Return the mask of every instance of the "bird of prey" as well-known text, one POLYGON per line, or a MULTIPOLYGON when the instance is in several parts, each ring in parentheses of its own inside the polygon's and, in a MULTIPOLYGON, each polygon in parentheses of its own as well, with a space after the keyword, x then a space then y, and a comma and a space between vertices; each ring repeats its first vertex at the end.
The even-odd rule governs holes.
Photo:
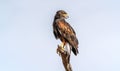
POLYGON ((74 30, 69 23, 67 23, 65 19, 69 18, 68 17, 67 13, 63 10, 58 10, 55 15, 53 23, 53 32, 56 39, 60 39, 62 43, 61 44, 60 46, 63 47, 64 50, 64 46, 68 43, 71 47, 71 49, 76 56, 79 52, 78 51, 78 44, 79 44, 78 40, 76 36, 76 34, 74 30))

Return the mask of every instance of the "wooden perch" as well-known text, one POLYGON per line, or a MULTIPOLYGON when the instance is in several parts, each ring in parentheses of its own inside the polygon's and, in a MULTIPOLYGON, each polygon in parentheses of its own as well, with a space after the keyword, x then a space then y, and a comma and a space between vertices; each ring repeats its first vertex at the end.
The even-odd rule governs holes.
POLYGON ((70 54, 67 54, 67 51, 63 50, 63 48, 62 47, 58 45, 57 52, 61 57, 62 61, 63 64, 66 71, 72 71, 72 68, 70 62, 70 54))

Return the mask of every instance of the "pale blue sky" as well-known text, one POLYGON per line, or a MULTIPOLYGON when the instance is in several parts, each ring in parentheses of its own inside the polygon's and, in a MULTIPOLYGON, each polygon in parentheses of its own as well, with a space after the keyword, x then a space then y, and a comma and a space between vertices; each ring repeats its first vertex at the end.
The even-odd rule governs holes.
POLYGON ((64 70, 60 57, 56 54, 56 50, 57 46, 60 42, 59 40, 55 40, 52 30, 52 24, 54 16, 56 11, 62 9, 68 12, 70 18, 66 20, 72 25, 76 32, 80 43, 79 46, 79 50, 80 54, 78 56, 74 56, 72 53, 71 59, 71 63, 74 71, 120 71, 120 0, 1 0, 0 3, 0 71, 64 71, 64 70))

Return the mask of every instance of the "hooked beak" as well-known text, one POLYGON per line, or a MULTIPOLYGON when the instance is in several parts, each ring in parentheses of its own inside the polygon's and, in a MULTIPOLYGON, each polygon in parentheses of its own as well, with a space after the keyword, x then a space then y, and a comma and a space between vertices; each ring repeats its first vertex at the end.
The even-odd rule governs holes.
POLYGON ((66 19, 69 18, 68 14, 63 14, 63 15, 66 19))

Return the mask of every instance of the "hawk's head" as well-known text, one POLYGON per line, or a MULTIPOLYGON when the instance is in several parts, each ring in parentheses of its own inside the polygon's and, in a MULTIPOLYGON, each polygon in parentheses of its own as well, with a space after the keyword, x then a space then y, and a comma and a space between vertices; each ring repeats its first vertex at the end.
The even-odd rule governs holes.
POLYGON ((68 17, 67 13, 63 10, 60 10, 56 12, 55 18, 58 19, 67 19, 68 17))

